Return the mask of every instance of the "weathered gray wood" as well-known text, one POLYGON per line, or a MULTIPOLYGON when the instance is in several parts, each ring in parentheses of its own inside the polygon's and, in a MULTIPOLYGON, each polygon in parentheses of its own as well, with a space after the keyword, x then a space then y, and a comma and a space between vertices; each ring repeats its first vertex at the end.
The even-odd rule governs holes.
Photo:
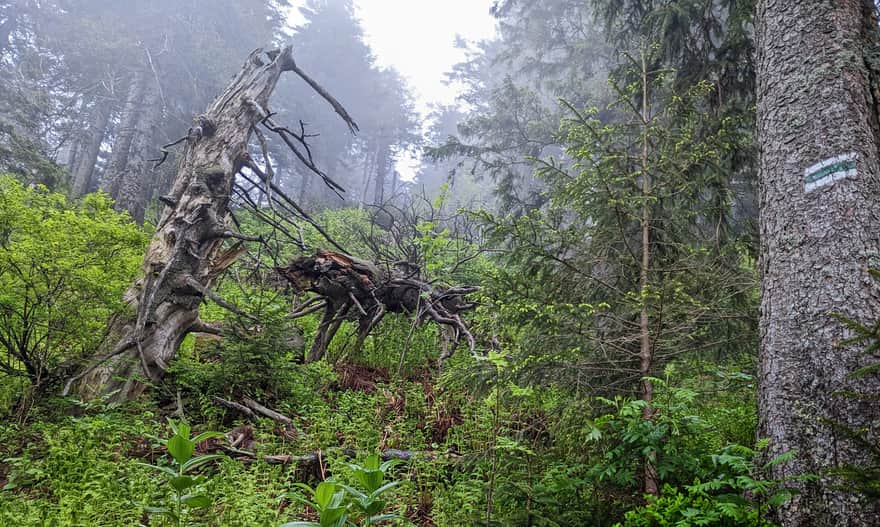
MULTIPOLYGON (((758 4, 758 131, 761 148, 760 175, 760 215, 762 290, 759 412, 759 436, 771 438, 771 455, 797 450, 795 460, 772 468, 774 478, 791 477, 808 473, 823 475, 838 463, 862 463, 865 455, 827 422, 880 432, 880 405, 840 397, 840 390, 867 389, 878 391, 878 386, 858 386, 846 378, 864 359, 858 346, 841 344, 850 334, 830 313, 839 312, 866 323, 880 316, 880 296, 869 279, 868 268, 880 265, 880 226, 877 107, 872 86, 876 73, 870 62, 876 46, 877 23, 872 2, 865 0, 761 0, 758 4), (807 168, 826 159, 854 152, 856 173, 814 188, 806 182, 807 168)), ((878 525, 880 509, 837 487, 832 479, 824 476, 820 482, 797 486, 803 491, 779 512, 783 526, 851 526, 878 525)))
POLYGON ((164 209, 144 259, 141 276, 125 295, 126 309, 113 318, 105 348, 96 355, 105 356, 107 350, 126 348, 125 352, 111 357, 98 367, 94 367, 78 382, 78 392, 85 398, 109 394, 116 400, 131 398, 144 390, 143 376, 155 381, 161 378, 185 335, 203 326, 199 319, 199 307, 212 282, 234 259, 224 257, 222 232, 226 231, 227 206, 236 175, 247 157, 247 144, 253 127, 259 123, 281 73, 293 69, 292 49, 287 48, 266 58, 261 49, 253 52, 224 93, 213 102, 204 115, 197 118, 186 142, 168 203, 164 209), (191 287, 192 279, 201 284, 201 288, 191 287))

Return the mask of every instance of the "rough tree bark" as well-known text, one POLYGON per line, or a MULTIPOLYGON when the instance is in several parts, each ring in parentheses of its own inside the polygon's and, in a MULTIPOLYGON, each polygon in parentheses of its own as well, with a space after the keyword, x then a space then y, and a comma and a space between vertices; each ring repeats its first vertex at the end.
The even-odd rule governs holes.
POLYGON ((880 210, 877 205, 880 180, 876 75, 876 12, 871 0, 760 0, 757 15, 758 55, 758 131, 761 148, 760 173, 760 214, 762 289, 759 412, 759 436, 771 438, 771 456, 796 449, 794 461, 772 468, 774 478, 786 478, 809 473, 823 475, 820 482, 799 485, 803 491, 779 511, 783 526, 817 526, 876 525, 880 514, 880 504, 871 505, 842 489, 827 474, 827 469, 842 463, 859 464, 863 456, 832 423, 870 431, 874 438, 880 430, 880 405, 844 398, 838 393, 855 388, 846 376, 863 360, 859 347, 842 343, 851 334, 830 315, 837 311, 864 323, 880 315, 880 296, 872 286, 867 269, 880 265, 880 210))
POLYGON ((235 246, 224 251, 224 240, 236 236, 226 228, 227 208, 237 174, 243 165, 250 162, 247 147, 253 128, 267 117, 267 104, 282 71, 295 71, 305 78, 296 67, 290 47, 279 51, 254 51, 228 87, 195 122, 187 137, 175 181, 144 259, 141 276, 125 295, 126 309, 111 320, 105 345, 92 365, 68 381, 63 393, 67 393, 75 386, 83 398, 112 394, 115 400, 129 399, 144 390, 143 375, 153 381, 159 380, 175 355, 183 338, 190 332, 217 332, 199 319, 199 307, 205 296, 216 298, 210 291, 212 283, 234 260, 241 251, 235 246))
POLYGON ((92 109, 92 118, 91 122, 76 156, 75 161, 71 168, 71 197, 75 198, 80 197, 88 192, 90 188, 101 145, 104 139, 112 110, 112 105, 109 99, 99 96, 92 109))
POLYGON ((2 55, 10 45, 10 37, 15 30, 17 25, 17 15, 14 6, 7 14, 5 20, 0 25, 0 55, 2 55))

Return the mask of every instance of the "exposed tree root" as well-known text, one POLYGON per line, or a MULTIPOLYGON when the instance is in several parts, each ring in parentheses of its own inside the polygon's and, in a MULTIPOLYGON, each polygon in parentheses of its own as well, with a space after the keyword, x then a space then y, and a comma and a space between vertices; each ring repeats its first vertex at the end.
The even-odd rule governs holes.
MULTIPOLYGON (((357 347, 361 346, 366 338, 387 313, 407 313, 414 317, 417 325, 429 321, 451 328, 454 344, 466 339, 472 353, 476 353, 476 340, 460 316, 477 305, 464 297, 481 289, 476 286, 463 286, 449 287, 434 285, 405 273, 400 269, 383 267, 342 253, 319 249, 315 256, 298 258, 286 267, 275 268, 300 293, 313 293, 317 295, 294 307, 291 317, 297 318, 321 309, 325 311, 306 361, 310 362, 320 360, 344 320, 358 321, 357 347)), ((441 357, 441 362, 451 355, 452 348, 441 357)))

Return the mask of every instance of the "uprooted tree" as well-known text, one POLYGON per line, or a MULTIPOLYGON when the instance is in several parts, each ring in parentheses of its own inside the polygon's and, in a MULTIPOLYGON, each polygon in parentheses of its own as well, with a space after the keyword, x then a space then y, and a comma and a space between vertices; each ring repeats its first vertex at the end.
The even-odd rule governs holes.
MULTIPOLYGON (((268 101, 282 72, 292 71, 301 77, 332 105, 354 132, 357 126, 337 101, 298 68, 290 46, 280 50, 255 50, 224 92, 211 104, 206 113, 196 118, 186 137, 165 147, 184 144, 171 194, 161 198, 164 208, 144 258, 141 275, 125 294, 126 310, 115 315, 109 323, 108 337, 92 364, 69 380, 63 390, 66 395, 75 385, 80 395, 86 398, 113 393, 115 399, 131 398, 144 390, 143 379, 159 381, 186 334, 197 332, 220 334, 220 328, 205 323, 199 319, 199 306, 207 296, 225 307, 231 307, 211 291, 212 283, 245 251, 243 242, 250 239, 232 229, 229 220, 229 203, 236 190, 238 176, 245 169, 261 180, 267 192, 282 202, 271 179, 271 169, 260 169, 249 154, 248 146, 251 135, 257 135, 262 145, 265 141, 259 126, 279 136, 307 166, 338 192, 342 190, 312 163, 305 137, 274 123, 268 110, 268 101), (235 242, 231 247, 224 246, 228 240, 235 242)), ((286 210, 300 218, 311 220, 293 203, 284 203, 286 210)))
MULTIPOLYGON (((294 71, 333 107, 354 134, 358 127, 337 100, 298 67, 289 46, 279 50, 254 50, 227 88, 194 123, 185 137, 163 147, 162 163, 173 146, 184 144, 171 193, 159 199, 165 205, 141 267, 142 274, 125 293, 125 310, 114 315, 108 323, 107 338, 90 364, 66 382, 64 395, 75 389, 85 399, 103 395, 116 400, 130 399, 143 391, 150 382, 160 381, 186 335, 193 333, 222 334, 222 328, 200 320, 199 309, 205 298, 244 317, 250 317, 211 291, 216 281, 247 249, 245 242, 264 242, 261 238, 250 237, 237 232, 230 205, 242 206, 304 249, 294 232, 302 220, 314 226, 335 248, 344 251, 303 209, 274 183, 265 132, 279 137, 301 162, 337 194, 345 191, 314 164, 302 123, 298 133, 275 122, 267 104, 282 72, 294 71), (249 140, 255 136, 262 150, 262 167, 249 152, 249 140), (263 193, 271 213, 250 197, 255 190, 263 193)), ((360 344, 387 312, 408 312, 419 322, 428 319, 453 328, 455 341, 464 335, 473 349, 476 343, 459 315, 474 306, 462 298, 477 288, 442 288, 343 254, 323 251, 315 258, 298 259, 283 274, 302 290, 319 295, 307 308, 294 308, 301 313, 326 309, 309 359, 319 359, 344 319, 358 319, 360 344)))
MULTIPOLYGON (((323 309, 323 316, 317 330, 311 350, 306 358, 308 362, 320 360, 342 323, 349 319, 358 321, 356 350, 361 347, 365 339, 387 313, 406 313, 412 315, 418 324, 429 321, 452 328, 454 344, 464 337, 473 353, 476 347, 475 339, 461 318, 462 313, 474 308, 476 304, 464 298, 480 289, 475 286, 442 287, 420 279, 406 266, 384 267, 342 253, 321 250, 313 257, 302 257, 277 271, 291 283, 295 291, 302 293, 314 293, 312 297, 293 309, 291 317, 295 319, 323 309)), ((440 358, 441 362, 455 349, 453 345, 440 358)))

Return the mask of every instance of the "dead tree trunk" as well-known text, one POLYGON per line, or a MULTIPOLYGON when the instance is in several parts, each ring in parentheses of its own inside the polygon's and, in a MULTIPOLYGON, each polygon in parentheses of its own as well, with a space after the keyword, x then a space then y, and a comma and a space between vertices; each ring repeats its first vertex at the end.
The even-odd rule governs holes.
POLYGON ((871 0, 760 0, 757 13, 757 116, 760 151, 760 223, 762 284, 759 413, 759 435, 771 439, 771 456, 795 450, 793 461, 772 467, 773 478, 788 479, 805 474, 821 475, 820 481, 798 484, 800 492, 781 508, 779 519, 784 527, 878 525, 880 505, 851 494, 827 472, 840 464, 860 466, 869 454, 855 445, 842 429, 861 430, 874 440, 880 432, 880 407, 875 400, 857 400, 840 395, 853 392, 878 393, 877 381, 864 380, 864 386, 847 376, 867 359, 860 347, 847 342, 852 333, 831 315, 837 312, 868 325, 880 314, 880 294, 870 286, 869 268, 878 266, 880 219, 876 200, 880 189, 880 127, 878 121, 877 17, 871 0))
MULTIPOLYGON (((262 50, 254 51, 228 87, 195 122, 187 135, 171 194, 162 200, 166 204, 146 253, 142 267, 143 276, 134 283, 125 296, 126 309, 111 319, 108 338, 100 356, 85 370, 68 381, 64 393, 68 393, 75 383, 81 396, 86 398, 113 393, 116 401, 131 398, 146 389, 142 378, 155 382, 160 379, 174 357, 183 338, 190 332, 218 332, 199 320, 199 306, 206 296, 218 300, 210 290, 213 282, 234 260, 239 248, 223 249, 224 240, 238 236, 227 228, 227 208, 239 170, 246 164, 253 164, 246 148, 253 129, 268 118, 267 104, 282 71, 294 71, 309 82, 307 76, 298 69, 289 47, 264 54, 262 50)), ((357 128, 337 102, 319 87, 312 86, 350 123, 352 130, 357 128)))

